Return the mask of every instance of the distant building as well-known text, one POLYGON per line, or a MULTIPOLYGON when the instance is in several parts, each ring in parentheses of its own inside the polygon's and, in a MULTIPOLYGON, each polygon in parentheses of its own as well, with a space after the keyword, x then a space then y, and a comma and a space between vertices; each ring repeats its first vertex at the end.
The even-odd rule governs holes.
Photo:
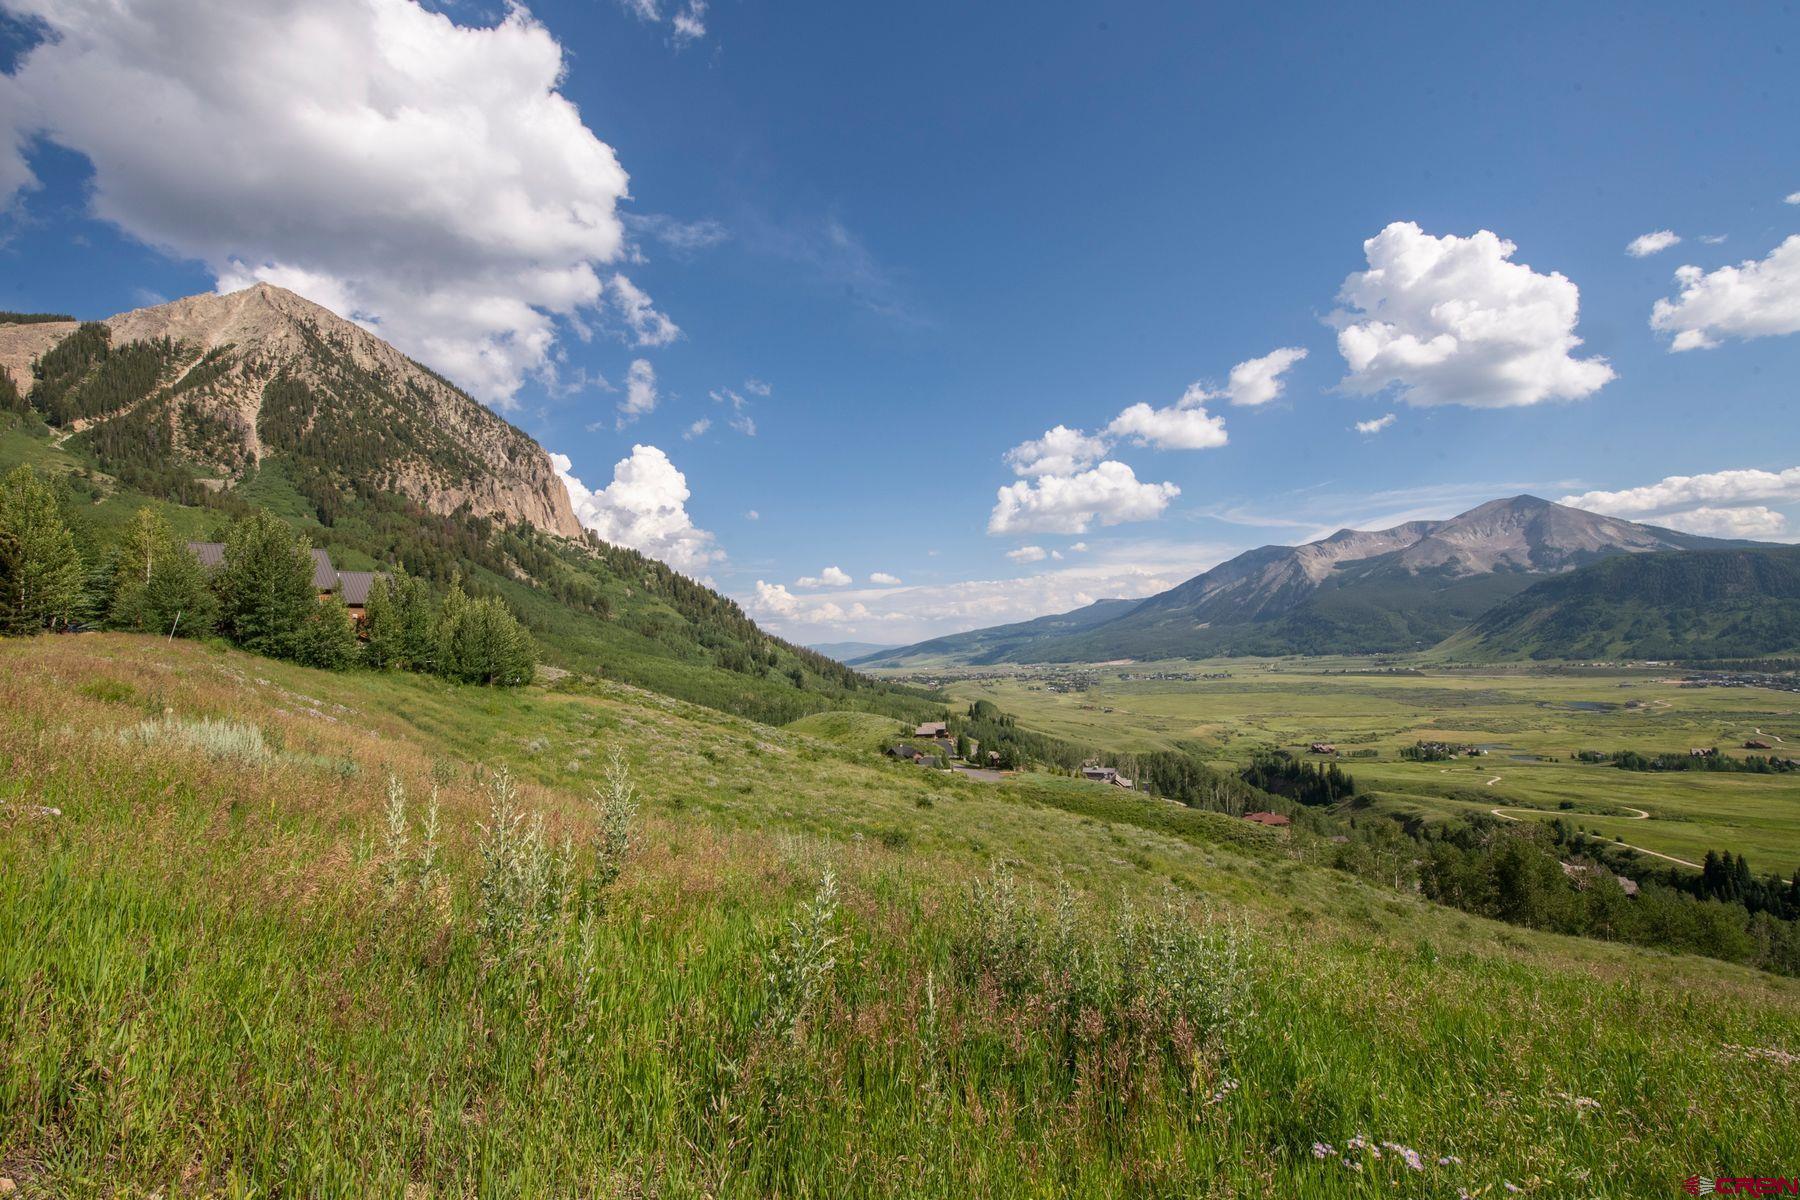
POLYGON ((1743 748, 1749 750, 1770 750, 1774 747, 1769 743, 1761 740, 1748 740, 1743 743, 1743 748))
POLYGON ((889 756, 904 761, 916 763, 923 761, 927 757, 925 752, 916 747, 909 744, 899 744, 888 748, 883 752, 889 756))
POLYGON ((1324 742, 1312 742, 1309 748, 1310 753, 1325 755, 1334 755, 1338 753, 1337 747, 1333 744, 1324 742))
POLYGON ((1272 812, 1256 812, 1243 815, 1244 820, 1264 826, 1277 828, 1291 825, 1291 819, 1284 815, 1272 812))
MULTIPOLYGON (((343 600, 354 619, 361 621, 364 617, 368 593, 375 579, 389 577, 387 572, 355 571, 340 572, 334 565, 327 551, 313 548, 310 552, 313 565, 312 583, 321 600, 336 594, 343 600)), ((211 573, 223 567, 225 559, 225 542, 188 542, 187 547, 205 571, 211 573)))
POLYGON ((1082 777, 1090 781, 1103 783, 1127 789, 1134 789, 1134 784, 1132 780, 1122 775, 1113 767, 1094 765, 1086 765, 1081 770, 1082 777))
POLYGON ((914 736, 922 738, 937 738, 946 736, 948 732, 947 724, 943 722, 921 723, 915 730, 914 736))

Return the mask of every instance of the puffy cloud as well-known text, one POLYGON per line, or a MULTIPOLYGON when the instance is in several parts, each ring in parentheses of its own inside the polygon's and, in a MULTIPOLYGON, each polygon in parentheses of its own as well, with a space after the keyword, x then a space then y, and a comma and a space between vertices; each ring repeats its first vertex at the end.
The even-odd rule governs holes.
POLYGON ((1673 475, 1649 485, 1615 491, 1592 491, 1564 496, 1562 504, 1611 515, 1634 516, 1660 513, 1701 505, 1734 505, 1755 501, 1800 502, 1800 466, 1774 472, 1757 469, 1733 469, 1691 476, 1673 475))
POLYGON ((1785 534, 1788 528, 1785 515, 1765 506, 1749 506, 1730 508, 1702 507, 1668 516, 1661 523, 1686 532, 1715 537, 1744 539, 1777 538, 1785 534))
POLYGON ((753 509, 744 512, 744 519, 751 521, 760 521, 760 511, 753 509))
POLYGON ((1714 348, 1726 337, 1746 339, 1800 332, 1800 234, 1788 237, 1765 258, 1706 272, 1699 267, 1685 264, 1675 273, 1682 290, 1678 300, 1659 299, 1653 307, 1650 323, 1654 330, 1672 335, 1671 351, 1714 348))
POLYGON ((1089 467, 1106 455, 1108 444, 1105 440, 1059 424, 1036 439, 1024 442, 1006 452, 1004 460, 1019 476, 1070 475, 1089 467))
POLYGON ((659 395, 654 368, 646 359, 636 359, 630 365, 627 375, 625 397, 618 405, 621 415, 617 424, 622 428, 638 417, 653 411, 659 402, 659 395))
POLYGON ((1339 349, 1350 371, 1342 385, 1353 393, 1372 394, 1394 387, 1403 401, 1420 406, 1454 404, 1485 408, 1520 406, 1590 395, 1616 376, 1604 358, 1574 358, 1580 289, 1560 273, 1541 274, 1511 259, 1517 246, 1484 229, 1469 237, 1427 235, 1417 224, 1397 221, 1363 244, 1369 270, 1348 276, 1338 296, 1344 308, 1333 314, 1339 349))
POLYGON ((1006 552, 1005 556, 1013 562, 1024 564, 1042 561, 1047 557, 1047 553, 1042 547, 1034 545, 1027 545, 1006 552))
POLYGON ((876 571, 872 573, 869 578, 871 583, 879 585, 894 586, 900 585, 902 581, 899 577, 887 572, 876 571))
POLYGON ((1234 366, 1230 372, 1225 393, 1232 404, 1242 406, 1255 406, 1267 403, 1279 397, 1284 390, 1284 380, 1280 377, 1294 365, 1307 357, 1308 351, 1301 347, 1283 347, 1261 357, 1247 360, 1234 366))
POLYGON ((1087 531, 1092 524, 1109 525, 1158 517, 1181 489, 1172 483, 1141 483, 1127 464, 1106 460, 1090 470, 1071 475, 1044 475, 1034 481, 1021 481, 999 489, 987 529, 990 534, 1043 532, 1079 534, 1087 531))
POLYGON ((1070 545, 1068 548, 1071 552, 1087 552, 1089 548, 1088 544, 1084 541, 1079 541, 1070 545))
POLYGON ((637 550, 691 575, 725 558, 710 532, 696 528, 684 506, 691 495, 685 477, 658 447, 634 444, 630 456, 616 463, 611 484, 596 493, 572 474, 572 461, 565 455, 551 454, 552 463, 569 493, 574 512, 581 524, 605 541, 637 550))
POLYGON ((1722 244, 1728 240, 1728 235, 1701 235, 1699 239, 1703 244, 1714 245, 1722 244))
POLYGON ((1626 254, 1636 258, 1648 257, 1678 244, 1682 241, 1680 236, 1669 230, 1661 230, 1638 236, 1626 246, 1626 254))
POLYGON ((689 425, 682 435, 685 440, 691 440, 705 434, 710 428, 712 423, 709 418, 700 418, 689 425))
POLYGON ((772 388, 768 383, 756 378, 749 378, 744 381, 744 390, 760 397, 766 398, 771 394, 772 388))
POLYGON ((261 279, 289 286, 363 323, 491 402, 508 406, 523 380, 551 364, 558 317, 575 320, 604 301, 600 267, 624 252, 617 205, 628 193, 627 173, 558 88, 565 61, 558 41, 520 5, 490 27, 464 26, 411 0, 318 0, 220 5, 209 0, 6 0, 10 12, 41 23, 48 36, 22 58, 0 93, 0 206, 29 179, 15 148, 40 134, 91 161, 93 212, 145 243, 205 264, 226 291, 261 279))
POLYGON ((1175 406, 1158 409, 1142 402, 1132 405, 1119 414, 1108 427, 1107 433, 1115 437, 1130 437, 1139 444, 1164 449, 1205 449, 1226 445, 1228 438, 1223 418, 1210 415, 1204 407, 1189 406, 1185 396, 1183 402, 1175 406))
POLYGON ((1389 413, 1380 417, 1356 422, 1354 427, 1357 433, 1368 435, 1379 433, 1395 423, 1397 416, 1393 413, 1389 413))
POLYGON ((833 564, 824 569, 817 577, 808 576, 796 579, 796 586, 804 588, 814 589, 826 587, 845 587, 851 585, 854 581, 850 575, 833 564))
POLYGON ((670 318, 655 309, 649 296, 622 274, 615 273, 608 282, 607 295, 614 309, 625 324, 633 345, 640 347, 662 347, 670 344, 681 336, 681 330, 670 318))
POLYGON ((1800 205, 1800 191, 1795 191, 1784 197, 1784 203, 1791 205, 1800 205))

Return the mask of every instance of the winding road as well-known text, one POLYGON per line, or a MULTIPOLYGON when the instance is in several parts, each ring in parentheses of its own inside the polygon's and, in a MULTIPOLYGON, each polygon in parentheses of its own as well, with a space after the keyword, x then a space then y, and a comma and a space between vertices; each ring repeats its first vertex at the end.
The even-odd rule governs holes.
MULTIPOLYGON (((1620 841, 1613 843, 1638 852, 1699 870, 1701 864, 1636 845, 1620 841)), ((1490 810, 1493 815, 1501 819, 1523 823, 1523 819, 1509 815, 1501 808, 1497 807, 1490 810)), ((1633 810, 1643 815, 1633 819, 1648 819, 1649 814, 1639 810, 1633 810)), ((1521 811, 1529 811, 1538 812, 1543 810, 1522 809, 1521 811)))

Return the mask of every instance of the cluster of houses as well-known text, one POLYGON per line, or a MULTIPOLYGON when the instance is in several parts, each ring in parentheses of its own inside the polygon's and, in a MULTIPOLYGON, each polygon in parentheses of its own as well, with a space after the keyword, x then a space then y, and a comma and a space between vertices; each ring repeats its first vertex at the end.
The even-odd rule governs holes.
MULTIPOLYGON (((336 595, 342 599, 352 618, 359 624, 365 619, 368 595, 375 579, 388 577, 386 572, 362 571, 342 571, 336 568, 325 549, 313 549, 311 553, 313 565, 313 584, 321 600, 336 595)), ((224 566, 226 546, 223 542, 187 542, 187 549, 209 574, 224 566)))

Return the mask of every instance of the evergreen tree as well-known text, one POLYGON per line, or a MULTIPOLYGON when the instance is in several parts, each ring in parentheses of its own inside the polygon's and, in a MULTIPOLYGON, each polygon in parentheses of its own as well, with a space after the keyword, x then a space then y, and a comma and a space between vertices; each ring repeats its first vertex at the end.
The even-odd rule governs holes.
POLYGON ((370 666, 379 670, 395 669, 405 665, 399 611, 393 596, 393 587, 386 578, 378 577, 371 584, 364 604, 365 658, 370 666))
POLYGON ((112 576, 112 591, 107 620, 118 628, 154 633, 202 636, 211 629, 216 605, 196 557, 176 538, 164 518, 147 506, 138 511, 118 550, 112 576))
POLYGON ((513 686, 528 683, 534 675, 536 660, 535 644, 504 603, 494 598, 467 599, 459 584, 453 584, 442 608, 439 627, 439 673, 458 681, 513 686))
POLYGON ((331 670, 342 670, 355 663, 359 650, 355 628, 347 608, 340 596, 334 594, 315 603, 297 630, 294 658, 304 665, 331 670))
POLYGON ((62 520, 55 497, 49 486, 29 467, 20 466, 0 481, 0 633, 31 633, 70 621, 82 599, 84 571, 71 533, 62 520))
POLYGON ((232 639, 251 651, 275 657, 293 657, 298 647, 301 628, 318 604, 308 543, 278 519, 257 509, 234 523, 227 539, 224 564, 216 583, 222 627, 232 639))

